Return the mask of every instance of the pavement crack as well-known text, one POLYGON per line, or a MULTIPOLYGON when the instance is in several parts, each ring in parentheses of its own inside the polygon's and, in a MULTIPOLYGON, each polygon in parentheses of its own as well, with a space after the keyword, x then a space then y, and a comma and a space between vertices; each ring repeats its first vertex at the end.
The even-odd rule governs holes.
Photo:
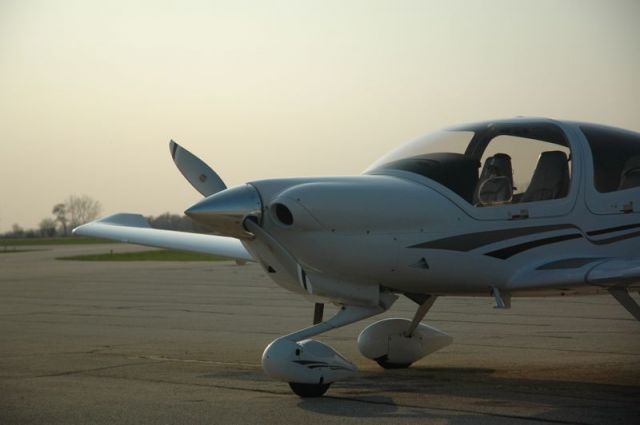
POLYGON ((575 425, 594 425, 587 422, 583 422, 567 421, 558 419, 542 418, 538 418, 529 416, 513 415, 487 412, 467 409, 448 409, 443 407, 414 405, 405 403, 398 403, 374 400, 365 400, 353 397, 346 397, 326 395, 323 397, 329 399, 344 400, 368 404, 381 405, 386 405, 396 407, 447 412, 469 414, 499 418, 525 420, 545 423, 575 425))
POLYGON ((93 372, 113 369, 141 365, 146 365, 150 362, 135 362, 133 363, 129 363, 117 365, 101 367, 97 368, 85 369, 76 370, 47 374, 34 376, 34 378, 38 378, 53 377, 74 375, 81 374, 87 374, 93 372))
MULTIPOLYGON (((600 354, 605 354, 625 356, 640 356, 640 353, 620 352, 605 351, 583 350, 564 348, 539 347, 531 346, 500 345, 498 345, 502 348, 519 349, 531 351, 533 350, 546 351, 571 352, 581 353, 600 354)), ((462 343, 458 343, 455 345, 463 346, 496 348, 497 345, 493 344, 462 343)))

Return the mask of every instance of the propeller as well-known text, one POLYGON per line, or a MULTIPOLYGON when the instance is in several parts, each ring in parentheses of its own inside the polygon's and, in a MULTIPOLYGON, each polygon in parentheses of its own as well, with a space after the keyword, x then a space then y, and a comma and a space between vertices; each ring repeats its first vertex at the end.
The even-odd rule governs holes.
POLYGON ((244 239, 252 239, 254 235, 245 224, 248 218, 261 222, 263 205, 258 192, 251 184, 244 184, 220 191, 201 200, 186 210, 185 214, 197 222, 206 226, 219 235, 244 239))
MULTIPOLYGON (((269 251, 273 258, 290 276, 294 280, 298 279, 303 280, 307 279, 305 272, 294 257, 276 240, 263 229, 252 218, 247 218, 244 223, 246 228, 255 235, 256 239, 254 243, 263 243, 267 245, 269 251)), ((315 302, 314 306, 313 321, 313 325, 319 324, 323 321, 324 303, 315 302)))
MULTIPOLYGON (((205 224, 215 232, 221 235, 243 239, 253 239, 254 243, 265 244, 273 258, 273 262, 294 280, 306 278, 302 269, 293 256, 276 240, 260 226, 263 206, 258 192, 252 185, 242 185, 228 189, 220 177, 209 166, 196 156, 171 139, 170 144, 170 151, 175 164, 183 175, 197 191, 201 193, 205 198, 186 210, 185 214, 201 224, 205 224)), ((315 303, 314 308, 313 323, 317 324, 323 321, 324 303, 315 303)))
POLYGON ((196 156, 189 151, 178 144, 175 141, 171 140, 169 145, 172 158, 177 167, 183 175, 196 190, 206 197, 214 194, 226 189, 226 185, 216 172, 212 170, 209 166, 196 156))

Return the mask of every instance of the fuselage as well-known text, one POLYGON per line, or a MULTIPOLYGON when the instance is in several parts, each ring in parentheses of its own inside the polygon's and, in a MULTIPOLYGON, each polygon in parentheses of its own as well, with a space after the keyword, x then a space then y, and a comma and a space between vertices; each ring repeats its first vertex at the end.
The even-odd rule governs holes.
POLYGON ((450 336, 421 322, 439 295, 494 296, 497 308, 509 308, 512 296, 609 292, 635 319, 640 320, 640 306, 628 292, 640 290, 640 133, 590 124, 524 118, 462 125, 425 136, 390 152, 359 176, 262 180, 228 188, 218 174, 197 157, 173 141, 170 146, 172 158, 188 182, 205 197, 185 211, 190 218, 207 227, 212 235, 154 229, 142 215, 125 213, 111 215, 74 229, 74 233, 161 247, 222 255, 240 262, 256 260, 276 283, 315 302, 314 324, 276 339, 263 351, 262 367, 269 376, 289 383, 293 391, 303 397, 322 395, 333 381, 354 375, 356 367, 328 345, 308 338, 386 312, 402 293, 419 305, 412 319, 383 319, 368 326, 358 337, 359 352, 386 368, 406 367, 452 342, 450 336), (332 318, 323 321, 323 305, 329 301, 340 307, 332 318))
MULTIPOLYGON (((246 240, 245 245, 263 265, 275 281, 288 289, 313 296, 322 296, 324 281, 333 288, 355 285, 354 291, 365 287, 386 288, 402 293, 454 295, 489 295, 494 287, 515 295, 538 295, 599 292, 602 288, 587 283, 588 269, 604 259, 630 256, 640 250, 640 211, 636 205, 640 206, 640 186, 603 193, 594 189, 594 163, 589 145, 578 124, 543 120, 509 120, 499 122, 511 136, 512 127, 531 125, 535 129, 545 125, 553 126, 563 135, 570 162, 570 180, 566 194, 558 198, 519 202, 514 197, 508 202, 485 205, 470 202, 470 197, 451 185, 402 167, 374 167, 361 176, 299 179, 275 179, 250 182, 259 194, 264 208, 261 225, 299 264, 299 273, 280 273, 269 258, 269 247, 246 240)), ((479 165, 483 158, 481 152, 476 155, 479 165)), ((554 143, 559 136, 549 136, 554 143)))

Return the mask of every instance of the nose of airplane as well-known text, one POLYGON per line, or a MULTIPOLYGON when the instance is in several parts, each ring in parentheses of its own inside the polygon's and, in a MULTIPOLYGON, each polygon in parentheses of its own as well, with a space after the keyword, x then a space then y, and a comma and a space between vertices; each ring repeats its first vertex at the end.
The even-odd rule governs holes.
POLYGON ((185 214, 195 221, 208 227, 216 234, 243 239, 252 238, 253 234, 247 231, 243 224, 246 218, 255 217, 260 223, 262 214, 262 203, 258 192, 252 185, 246 184, 227 189, 214 194, 197 203, 185 211, 185 214))

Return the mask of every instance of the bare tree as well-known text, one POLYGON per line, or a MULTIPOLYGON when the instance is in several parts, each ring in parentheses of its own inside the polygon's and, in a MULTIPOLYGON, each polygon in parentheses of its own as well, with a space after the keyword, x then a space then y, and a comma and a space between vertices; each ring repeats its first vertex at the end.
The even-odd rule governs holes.
POLYGON ((73 228, 93 220, 97 218, 101 211, 101 206, 100 202, 93 199, 86 195, 78 196, 70 195, 65 202, 66 212, 69 219, 69 225, 73 228))
POLYGON ((189 217, 182 215, 172 214, 167 212, 156 217, 151 216, 147 217, 151 227, 160 229, 173 230, 201 233, 209 233, 209 230, 205 227, 196 223, 189 217))
POLYGON ((12 229, 10 233, 10 236, 13 237, 22 237, 25 235, 25 231, 24 230, 21 226, 16 223, 12 225, 12 229))
POLYGON ((39 228, 40 236, 45 237, 51 237, 55 236, 56 230, 56 221, 50 218, 44 218, 44 219, 40 221, 39 228))
POLYGON ((86 223, 97 218, 101 210, 101 206, 100 202, 93 199, 86 195, 79 196, 71 195, 66 199, 64 203, 59 203, 54 206, 52 210, 56 220, 60 225, 62 234, 66 236, 69 229, 86 223))
POLYGON ((67 208, 65 203, 58 203, 53 207, 52 212, 56 217, 56 219, 60 224, 63 236, 66 236, 68 232, 68 225, 67 208))

